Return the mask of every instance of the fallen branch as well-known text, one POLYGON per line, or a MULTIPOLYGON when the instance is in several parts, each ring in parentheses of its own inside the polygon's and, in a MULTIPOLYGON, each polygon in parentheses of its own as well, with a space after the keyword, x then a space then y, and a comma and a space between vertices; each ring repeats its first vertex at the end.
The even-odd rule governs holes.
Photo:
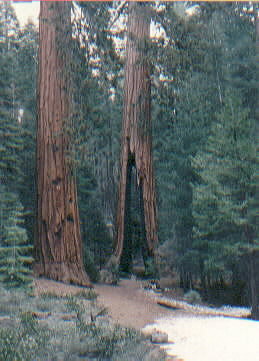
POLYGON ((228 317, 241 318, 247 318, 250 316, 251 312, 249 308, 235 308, 228 306, 222 306, 222 307, 218 309, 210 307, 198 305, 193 305, 188 303, 184 301, 180 301, 163 297, 157 297, 156 300, 157 304, 174 309, 179 309, 199 314, 206 315, 211 315, 228 317))

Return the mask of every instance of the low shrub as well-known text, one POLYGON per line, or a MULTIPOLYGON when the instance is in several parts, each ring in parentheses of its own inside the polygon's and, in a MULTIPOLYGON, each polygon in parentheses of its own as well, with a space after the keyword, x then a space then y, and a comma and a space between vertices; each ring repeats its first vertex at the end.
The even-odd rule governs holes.
POLYGON ((116 259, 112 256, 107 264, 105 268, 100 271, 100 281, 103 283, 115 285, 117 285, 119 281, 120 275, 119 269, 119 265, 116 259))
POLYGON ((184 300, 189 303, 192 304, 200 304, 202 301, 202 299, 199 293, 195 290, 192 290, 188 291, 188 292, 184 294, 184 300))
POLYGON ((144 278, 153 278, 157 277, 158 273, 157 264, 156 266, 154 258, 150 257, 145 261, 145 267, 144 278))
POLYGON ((163 353, 156 350, 145 340, 140 333, 132 329, 125 328, 112 324, 106 314, 105 309, 101 309, 95 300, 97 295, 92 291, 83 291, 77 295, 65 297, 59 297, 48 295, 29 297, 26 293, 23 297, 19 292, 19 304, 12 292, 2 291, 0 287, 0 293, 4 300, 11 302, 13 296, 13 303, 18 307, 5 308, 5 317, 0 324, 0 361, 83 361, 137 361, 160 361, 165 360, 163 353), (42 312, 42 308, 47 310, 50 312, 42 312))
POLYGON ((85 290, 81 291, 76 294, 76 297, 82 298, 88 300, 96 300, 98 296, 97 295, 95 291, 91 289, 89 290, 85 290))
POLYGON ((43 354, 50 336, 50 332, 46 329, 40 326, 37 321, 34 317, 31 312, 25 312, 20 315, 20 323, 14 327, 0 327, 0 361, 28 361, 41 360, 37 358, 40 354, 43 354))

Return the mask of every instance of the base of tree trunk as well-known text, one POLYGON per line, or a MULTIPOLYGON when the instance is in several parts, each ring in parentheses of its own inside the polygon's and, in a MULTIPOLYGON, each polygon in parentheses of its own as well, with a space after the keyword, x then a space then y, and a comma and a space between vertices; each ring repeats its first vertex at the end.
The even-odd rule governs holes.
POLYGON ((57 281, 63 282, 69 284, 75 284, 81 286, 92 288, 93 286, 88 276, 84 270, 75 263, 54 263, 44 264, 36 263, 34 266, 34 271, 35 275, 39 277, 42 276, 57 281))

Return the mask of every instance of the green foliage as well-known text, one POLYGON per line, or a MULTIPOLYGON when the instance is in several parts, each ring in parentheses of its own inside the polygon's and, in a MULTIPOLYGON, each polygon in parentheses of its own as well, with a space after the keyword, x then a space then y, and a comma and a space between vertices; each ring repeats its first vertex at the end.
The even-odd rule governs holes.
MULTIPOLYGON (((179 11, 170 3, 165 3, 156 16, 156 22, 164 28, 168 39, 154 41, 153 51, 155 55, 154 74, 160 80, 160 86, 153 86, 153 111, 155 122, 154 156, 157 179, 160 233, 160 238, 166 242, 166 248, 170 249, 166 258, 166 267, 177 269, 181 277, 181 285, 187 288, 192 286, 192 278, 198 278, 205 273, 202 260, 205 254, 210 258, 205 263, 206 270, 210 269, 216 279, 219 275, 220 270, 225 269, 225 277, 229 276, 225 263, 238 262, 239 245, 234 251, 234 246, 225 247, 224 256, 219 245, 224 242, 211 243, 208 250, 208 243, 197 237, 195 201, 197 189, 191 186, 199 183, 199 176, 192 159, 198 160, 200 154, 208 152, 204 148, 211 133, 218 122, 219 112, 228 101, 229 93, 235 93, 238 88, 239 98, 238 113, 246 108, 244 117, 253 118, 255 104, 258 98, 258 87, 256 87, 255 62, 254 25, 248 10, 242 5, 212 3, 198 4, 194 15, 189 16, 183 11, 179 11), (222 254, 223 263, 215 260, 218 254, 222 254)), ((204 223, 209 228, 218 211, 212 199, 206 203, 205 186, 200 191, 200 211, 204 216, 204 223)), ((240 151, 249 156, 248 143, 244 138, 240 151)), ((212 185, 209 179, 207 194, 211 192, 212 185)), ((225 148, 226 136, 222 141, 221 147, 225 148)), ((228 234, 233 231, 226 226, 228 234)), ((211 166, 208 160, 205 168, 211 166)), ((236 206, 236 216, 239 211, 236 206)), ((228 171, 232 173, 230 166, 228 171)))
POLYGON ((13 361, 15 360, 20 361, 30 361, 34 360, 41 353, 42 353, 49 339, 50 335, 45 329, 38 325, 38 323, 30 313, 26 312, 21 314, 20 321, 17 326, 14 322, 14 327, 8 326, 10 327, 4 328, 0 327, 0 361, 13 361))
POLYGON ((112 227, 108 228, 107 224, 113 225, 116 204, 117 168, 119 156, 119 133, 121 118, 121 109, 122 103, 121 90, 118 85, 119 72, 121 68, 120 60, 115 50, 115 45, 108 27, 111 16, 109 9, 113 4, 108 4, 81 3, 77 4, 82 10, 81 17, 75 17, 73 25, 76 35, 73 43, 73 99, 74 103, 72 131, 74 139, 73 157, 75 162, 78 188, 78 196, 82 234, 84 245, 85 266, 92 280, 98 280, 98 272, 108 260, 112 251, 112 227))
POLYGON ((164 352, 156 352, 156 355, 152 354, 152 348, 137 331, 111 324, 104 311, 94 302, 85 298, 85 294, 66 297, 47 297, 43 296, 29 297, 22 293, 17 294, 3 290, 0 286, 1 302, 13 303, 13 299, 17 298, 16 307, 5 311, 6 321, 1 320, 0 327, 0 361, 40 361, 61 359, 66 360, 109 360, 113 361, 124 360, 139 360, 160 361, 165 360, 164 352), (48 312, 41 309, 42 301, 45 301, 46 310, 52 310, 48 312), (43 322, 39 320, 42 316, 43 322))
POLYGON ((32 247, 28 243, 26 231, 22 226, 23 222, 22 218, 23 212, 23 208, 17 197, 15 194, 8 192, 5 187, 0 185, 0 227, 1 231, 0 242, 0 280, 8 287, 16 287, 30 283, 32 279, 31 270, 31 265, 33 261, 31 254, 32 247))
MULTIPOLYGON (((23 158, 26 144, 29 138, 26 139, 20 112, 22 108, 26 117, 26 106, 24 102, 25 93, 29 96, 24 80, 28 73, 20 72, 22 64, 26 63, 30 56, 27 56, 27 61, 21 49, 27 48, 25 42, 19 30, 18 23, 13 8, 9 3, 1 2, 0 5, 0 74, 1 91, 0 98, 0 212, 0 227, 1 231, 0 240, 0 279, 7 286, 19 286, 30 283, 31 279, 32 248, 28 243, 28 237, 24 226, 24 222, 28 209, 24 210, 23 200, 33 199, 29 185, 26 192, 22 186, 26 172, 24 165, 23 158), (18 196, 23 192, 24 198, 18 196), (21 78, 21 73, 23 74, 23 81, 21 78)), ((28 174, 28 178, 32 182, 32 174, 28 174)), ((28 163, 33 166, 33 162, 29 161, 28 163)), ((31 94, 34 89, 31 87, 31 94)))
POLYGON ((19 154, 19 160, 22 170, 22 177, 19 179, 18 190, 21 202, 24 208, 24 223, 29 239, 33 239, 35 227, 35 209, 36 201, 35 178, 36 142, 36 92, 37 52, 38 34, 36 26, 29 22, 18 34, 19 38, 19 47, 17 50, 17 58, 18 62, 16 72, 16 94, 18 106, 18 114, 20 130, 20 135, 22 143, 22 148, 19 154))
POLYGON ((158 271, 157 266, 153 257, 148 257, 145 261, 145 268, 144 277, 147 278, 157 278, 158 275, 158 271))
POLYGON ((1 1, 0 6, 0 35, 1 39, 0 46, 0 85, 1 89, 0 98, 1 99, 0 108, 0 183, 13 187, 13 189, 17 189, 16 182, 17 178, 22 176, 19 158, 19 154, 22 149, 21 130, 16 118, 17 114, 17 106, 15 72, 17 65, 17 48, 18 44, 17 35, 18 28, 17 24, 17 20, 10 4, 1 1))
POLYGON ((253 184, 253 177, 256 172, 256 148, 254 138, 254 122, 250 119, 248 110, 243 107, 239 97, 227 92, 225 98, 225 104, 217 116, 217 122, 213 127, 205 151, 197 153, 193 160, 193 166, 196 170, 199 182, 194 185, 193 214, 195 220, 194 235, 195 239, 193 245, 195 249, 199 251, 198 256, 204 272, 217 279, 222 275, 227 279, 235 269, 234 265, 238 263, 240 257, 244 252, 245 248, 251 244, 251 231, 254 226, 249 220, 248 214, 249 204, 256 194, 253 184))
POLYGON ((195 290, 192 290, 188 291, 188 292, 184 294, 184 300, 189 303, 192 304, 200 304, 202 301, 200 294, 196 291, 195 290))
POLYGON ((86 291, 85 290, 76 294, 76 296, 87 300, 96 300, 98 296, 95 291, 94 292, 91 288, 90 290, 86 291))
POLYGON ((154 140, 154 156, 159 196, 158 198, 159 212, 160 238, 170 244, 171 252, 176 253, 177 257, 173 259, 168 257, 167 262, 178 269, 183 279, 183 287, 189 287, 188 280, 193 272, 190 252, 193 237, 192 194, 191 184, 195 181, 195 174, 192 168, 191 159, 203 145, 205 140, 209 133, 211 124, 215 118, 214 113, 219 105, 218 91, 215 72, 213 66, 213 59, 217 49, 217 44, 210 39, 211 32, 207 23, 201 20, 198 15, 193 17, 179 16, 172 5, 168 3, 158 19, 165 28, 169 38, 167 43, 158 48, 159 69, 164 79, 161 83, 161 87, 156 90, 157 94, 154 111, 156 121, 154 125, 156 136, 154 140))
POLYGON ((107 284, 117 285, 119 281, 120 275, 120 268, 118 262, 114 256, 111 256, 111 257, 104 268, 101 270, 100 275, 100 281, 107 284))
POLYGON ((97 266, 98 260, 98 255, 94 256, 94 254, 88 249, 87 244, 86 242, 84 245, 83 256, 83 260, 85 268, 86 271, 92 282, 98 282, 98 281, 100 277, 99 270, 97 266))

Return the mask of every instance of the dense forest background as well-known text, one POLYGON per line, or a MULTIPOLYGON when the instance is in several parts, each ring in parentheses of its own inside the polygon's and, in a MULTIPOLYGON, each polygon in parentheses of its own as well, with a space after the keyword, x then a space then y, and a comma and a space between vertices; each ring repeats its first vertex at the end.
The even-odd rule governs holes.
MULTIPOLYGON (((160 2, 152 4, 152 35, 147 54, 152 70, 152 99, 153 153, 158 207, 159 241, 156 257, 159 275, 168 277, 185 289, 196 288, 209 300, 249 305, 251 256, 258 251, 258 71, 255 22, 258 10, 255 3, 230 3, 160 2)), ((120 140, 123 105, 123 91, 127 6, 121 2, 81 2, 73 4, 73 45, 71 49, 71 58, 73 85, 73 124, 70 131, 73 142, 70 156, 75 165, 85 267, 92 280, 98 280, 99 271, 112 255, 119 179, 120 140)), ((32 249, 36 216, 35 166, 37 98, 36 90, 38 31, 32 22, 21 28, 10 2, 0 2, 0 239, 0 276, 7 284, 16 285, 29 280, 33 253, 32 249)), ((141 225, 133 195, 132 214, 134 266, 139 269, 143 262, 139 245, 139 237, 141 225)), ((142 276, 152 276, 156 271, 152 265, 143 271, 142 276)))

